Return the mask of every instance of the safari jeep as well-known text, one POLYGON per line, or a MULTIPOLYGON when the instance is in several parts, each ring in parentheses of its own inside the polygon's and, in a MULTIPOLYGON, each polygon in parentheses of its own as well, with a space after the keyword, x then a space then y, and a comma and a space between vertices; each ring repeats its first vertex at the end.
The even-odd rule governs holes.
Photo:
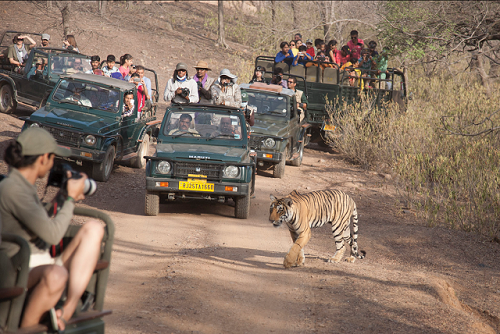
POLYGON ((306 123, 305 118, 301 121, 299 116, 295 94, 291 89, 285 89, 279 85, 269 85, 258 83, 252 84, 241 84, 242 100, 246 102, 248 107, 254 110, 255 123, 251 130, 250 147, 257 152, 257 163, 259 167, 272 167, 274 178, 282 178, 285 173, 285 165, 288 160, 294 166, 300 166, 302 162, 304 147, 307 143, 308 139, 307 133, 310 126, 306 123))
POLYGON ((147 156, 146 177, 145 215, 153 216, 158 214, 160 201, 173 201, 179 199, 199 199, 217 201, 221 203, 227 203, 230 198, 235 202, 235 217, 245 219, 249 217, 250 197, 253 193, 255 165, 250 153, 247 130, 244 115, 238 108, 210 105, 190 105, 172 105, 167 109, 162 123, 157 135, 157 143, 155 156, 147 156))
MULTIPOLYGON (((136 168, 143 168, 146 162, 143 157, 148 153, 152 133, 158 122, 155 122, 156 106, 148 102, 142 110, 138 110, 137 103, 134 107, 133 114, 127 117, 121 116, 124 109, 124 93, 131 91, 137 102, 137 90, 135 84, 120 80, 92 74, 75 74, 68 76, 62 76, 58 83, 49 97, 45 106, 33 113, 30 117, 24 118, 25 122, 23 129, 30 127, 41 127, 49 131, 60 145, 71 149, 72 155, 66 159, 80 165, 85 164, 91 167, 92 178, 98 181, 108 181, 115 161, 126 162, 136 168)), ((157 84, 153 94, 153 101, 158 101, 157 84)))
MULTIPOLYGON (((46 47, 36 47, 31 50, 26 60, 24 70, 19 72, 17 67, 9 63, 7 57, 2 53, 7 51, 8 46, 12 44, 12 39, 19 32, 11 31, 7 31, 2 37, 0 44, 0 83, 0 112, 5 113, 13 113, 17 107, 18 103, 23 103, 35 110, 43 106, 46 102, 48 96, 58 81, 60 76, 77 73, 83 73, 91 69, 90 57, 77 52, 60 48, 46 47), (45 65, 43 70, 37 70, 36 66, 38 61, 45 65)), ((31 35, 41 35, 34 33, 21 33, 31 35)))
MULTIPOLYGON (((58 333, 49 320, 42 319, 42 323, 31 327, 19 329, 25 303, 28 297, 27 291, 29 270, 30 248, 27 241, 21 237, 3 232, 1 238, 2 244, 12 243, 17 245, 18 249, 17 253, 10 257, 4 249, 0 249, 0 333, 37 334, 43 334, 58 333)), ((112 310, 103 310, 104 300, 109 273, 112 249, 114 238, 114 225, 109 216, 98 210, 76 207, 73 215, 97 218, 105 223, 105 232, 102 242, 101 252, 93 275, 78 304, 76 311, 67 323, 65 331, 66 334, 104 334, 105 325, 102 317, 111 314, 112 310)), ((81 225, 70 225, 65 235, 61 241, 61 246, 67 245, 76 234, 81 225)), ((63 296, 58 304, 63 304, 63 296)))

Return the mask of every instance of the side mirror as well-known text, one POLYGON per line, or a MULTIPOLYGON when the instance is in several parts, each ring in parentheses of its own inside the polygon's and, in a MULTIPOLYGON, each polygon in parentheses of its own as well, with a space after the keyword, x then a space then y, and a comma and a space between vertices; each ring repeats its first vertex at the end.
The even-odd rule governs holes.
POLYGON ((159 130, 161 129, 157 128, 154 128, 152 132, 152 136, 156 138, 159 136, 159 130))

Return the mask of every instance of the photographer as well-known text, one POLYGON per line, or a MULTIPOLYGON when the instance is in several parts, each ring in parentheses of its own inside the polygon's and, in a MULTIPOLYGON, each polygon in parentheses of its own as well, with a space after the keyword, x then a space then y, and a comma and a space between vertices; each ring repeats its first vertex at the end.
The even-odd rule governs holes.
POLYGON ((185 63, 178 63, 174 71, 173 76, 167 83, 164 93, 164 100, 171 103, 174 98, 179 101, 183 101, 185 103, 198 103, 199 99, 198 90, 198 86, 195 80, 188 77, 187 66, 185 63), (188 91, 184 89, 182 89, 187 87, 188 91))
MULTIPOLYGON (((4 160, 11 167, 8 176, 0 184, 0 212, 2 223, 2 233, 11 233, 22 237, 28 241, 31 251, 28 282, 29 295, 20 327, 28 327, 38 324, 45 313, 55 306, 65 288, 67 281, 67 297, 63 307, 55 311, 59 328, 63 330, 75 311, 79 300, 87 286, 97 263, 104 231, 103 227, 98 221, 92 220, 82 225, 77 234, 58 257, 51 257, 47 246, 58 244, 63 237, 72 219, 75 201, 84 199, 83 193, 86 180, 86 176, 76 179, 72 178, 68 180, 66 189, 68 196, 55 216, 51 218, 37 195, 36 181, 40 178, 44 178, 54 165, 54 156, 70 156, 70 150, 58 146, 55 140, 46 130, 39 128, 29 128, 21 133, 16 141, 11 142, 5 151, 4 160)), ((1 247, 11 257, 17 250, 17 246, 9 243, 2 243, 1 247)), ((72 173, 68 172, 68 178, 72 173)))
POLYGON ((274 71, 274 74, 271 80, 271 84, 281 85, 284 88, 288 88, 287 83, 287 82, 283 80, 283 69, 279 67, 276 67, 274 71))
POLYGON ((308 61, 312 61, 314 59, 305 51, 307 50, 306 46, 301 45, 299 48, 299 51, 298 55, 294 61, 294 66, 297 66, 295 65, 300 64, 304 66, 308 61))

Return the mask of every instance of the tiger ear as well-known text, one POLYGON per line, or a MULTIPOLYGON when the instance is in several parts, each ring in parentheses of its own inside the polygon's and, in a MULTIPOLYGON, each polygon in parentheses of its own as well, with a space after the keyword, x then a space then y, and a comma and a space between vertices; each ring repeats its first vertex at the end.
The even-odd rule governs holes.
POLYGON ((284 204, 290 207, 293 203, 293 200, 290 198, 284 198, 283 200, 284 204))
POLYGON ((271 193, 270 195, 270 199, 273 201, 277 200, 276 199, 271 193))

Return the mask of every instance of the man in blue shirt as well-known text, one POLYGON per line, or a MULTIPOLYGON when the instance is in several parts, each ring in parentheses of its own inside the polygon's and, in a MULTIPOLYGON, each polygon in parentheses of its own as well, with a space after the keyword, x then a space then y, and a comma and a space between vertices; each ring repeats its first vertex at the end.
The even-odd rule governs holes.
POLYGON ((277 53, 276 57, 275 58, 275 63, 277 63, 284 62, 290 66, 293 66, 293 61, 294 63, 295 58, 290 50, 289 44, 286 42, 282 42, 280 45, 281 51, 277 53))

